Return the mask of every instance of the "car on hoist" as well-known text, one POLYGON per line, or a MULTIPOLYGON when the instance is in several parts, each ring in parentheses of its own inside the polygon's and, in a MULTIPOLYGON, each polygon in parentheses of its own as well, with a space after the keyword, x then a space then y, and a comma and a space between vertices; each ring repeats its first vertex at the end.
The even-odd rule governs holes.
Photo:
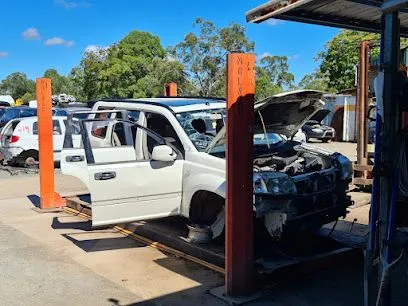
MULTIPOLYGON (((188 218, 191 223, 210 228, 213 238, 219 237, 224 229, 226 186, 226 155, 225 140, 226 102, 220 99, 168 97, 159 98, 106 100, 97 101, 87 119, 80 121, 82 144, 75 147, 67 130, 61 157, 61 169, 64 174, 78 177, 87 187, 91 194, 92 226, 100 226, 146 220, 178 215, 188 218)), ((255 104, 253 168, 254 217, 264 223, 266 229, 272 237, 279 239, 285 234, 314 230, 345 215, 348 207, 352 203, 347 193, 352 173, 351 163, 345 156, 288 139, 324 105, 322 92, 310 90, 301 90, 276 95, 255 104)))

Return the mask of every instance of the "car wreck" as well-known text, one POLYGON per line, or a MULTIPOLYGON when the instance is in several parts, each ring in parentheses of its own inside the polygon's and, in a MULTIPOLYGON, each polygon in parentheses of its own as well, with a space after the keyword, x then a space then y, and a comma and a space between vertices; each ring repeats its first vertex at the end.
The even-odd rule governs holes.
MULTIPOLYGON (((160 218, 173 215, 180 215, 188 218, 189 222, 211 229, 213 239, 222 235, 224 228, 226 164, 225 159, 226 113, 224 100, 173 97, 167 98, 120 100, 103 100, 96 103, 89 118, 81 121, 83 146, 74 148, 68 130, 61 160, 61 169, 64 174, 76 176, 84 182, 90 191, 92 202, 92 224, 96 226, 160 218), (92 127, 97 123, 100 127, 101 121, 105 122, 103 134, 93 132, 92 127), (107 114, 103 120, 97 119, 101 113, 107 114)), ((351 163, 345 156, 289 140, 324 104, 321 91, 301 90, 276 95, 255 104, 253 181, 254 199, 253 203, 254 217, 263 223, 271 236, 279 240, 285 233, 310 231, 346 215, 347 209, 351 202, 347 192, 352 173, 351 163)))
POLYGON ((321 109, 316 113, 302 126, 302 130, 306 135, 307 140, 311 139, 311 138, 319 140, 323 142, 327 142, 336 138, 336 132, 334 128, 324 124, 322 122, 328 115, 332 111, 325 109, 321 109))

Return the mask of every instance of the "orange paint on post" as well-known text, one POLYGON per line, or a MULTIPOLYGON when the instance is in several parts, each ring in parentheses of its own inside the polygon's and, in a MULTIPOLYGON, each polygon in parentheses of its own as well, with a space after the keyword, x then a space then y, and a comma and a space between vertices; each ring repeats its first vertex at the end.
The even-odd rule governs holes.
POLYGON ((49 209, 64 206, 65 202, 59 194, 55 193, 54 174, 53 136, 52 111, 51 86, 51 80, 46 78, 39 78, 36 83, 37 102, 38 120, 39 157, 40 177, 40 209, 49 209))
POLYGON ((227 184, 226 209, 226 239, 225 243, 226 255, 225 264, 226 274, 225 278, 227 294, 231 296, 243 296, 253 293, 253 219, 253 136, 255 80, 255 54, 228 54, 227 63, 227 184))
POLYGON ((177 96, 177 84, 173 82, 169 83, 165 83, 164 86, 164 96, 169 97, 173 97, 177 96))

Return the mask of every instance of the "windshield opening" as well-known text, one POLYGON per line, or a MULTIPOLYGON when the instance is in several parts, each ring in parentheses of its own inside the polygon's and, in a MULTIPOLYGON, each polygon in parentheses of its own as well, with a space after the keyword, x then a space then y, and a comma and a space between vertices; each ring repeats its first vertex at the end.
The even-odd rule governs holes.
POLYGON ((221 130, 225 123, 226 114, 225 109, 214 109, 212 110, 202 110, 189 112, 177 113, 176 116, 177 119, 198 151, 205 151, 217 133, 221 130))

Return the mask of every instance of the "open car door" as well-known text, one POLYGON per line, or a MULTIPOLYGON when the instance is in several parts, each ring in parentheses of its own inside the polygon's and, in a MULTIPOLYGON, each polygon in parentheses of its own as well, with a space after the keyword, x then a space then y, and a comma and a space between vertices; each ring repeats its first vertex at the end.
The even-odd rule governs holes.
MULTIPOLYGON (((82 148, 74 148, 67 133, 61 160, 61 167, 63 174, 71 175, 80 179, 88 188, 91 194, 92 226, 98 226, 123 223, 164 217, 179 214, 181 199, 183 166, 184 162, 182 155, 159 135, 134 122, 118 119, 87 119, 81 121, 82 148), (106 133, 100 134, 94 132, 101 127, 106 128, 106 133), (104 135, 100 142, 94 139, 95 135, 104 135), (136 148, 135 145, 146 146, 142 148, 136 148)), ((108 113, 114 111, 96 111, 108 113)), ((121 118, 127 118, 123 113, 121 118)))

